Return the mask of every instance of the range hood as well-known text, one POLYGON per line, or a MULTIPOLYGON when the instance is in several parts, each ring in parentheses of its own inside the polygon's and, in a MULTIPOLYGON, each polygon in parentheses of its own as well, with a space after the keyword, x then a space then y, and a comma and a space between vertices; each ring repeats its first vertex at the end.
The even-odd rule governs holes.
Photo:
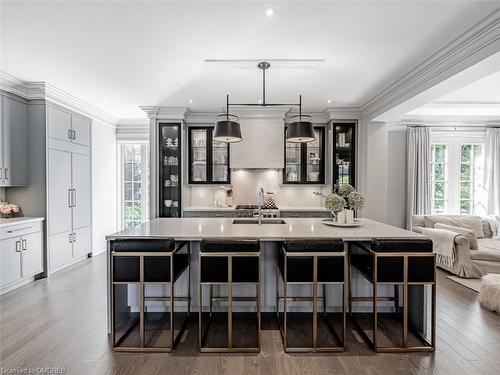
POLYGON ((251 169, 255 170, 274 169, 282 169, 284 165, 284 122, 282 118, 271 117, 273 118, 263 118, 241 119, 240 124, 242 136, 242 142, 230 144, 231 151, 230 160, 230 168, 237 169, 251 169))

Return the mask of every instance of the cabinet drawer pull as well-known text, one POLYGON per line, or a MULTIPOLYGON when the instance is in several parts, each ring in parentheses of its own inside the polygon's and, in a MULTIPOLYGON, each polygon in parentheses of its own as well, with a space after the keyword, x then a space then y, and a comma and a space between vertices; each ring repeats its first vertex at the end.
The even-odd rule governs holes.
POLYGON ((215 217, 224 217, 224 215, 222 214, 215 214, 215 217))
POLYGON ((7 233, 13 233, 18 231, 27 230, 25 229, 30 229, 33 227, 31 226, 26 226, 28 227, 24 227, 16 229, 8 230, 7 233))
POLYGON ((76 207, 76 189, 71 189, 73 190, 72 203, 72 207, 76 207))
POLYGON ((70 232, 69 237, 69 243, 70 243, 74 242, 72 240, 72 235, 70 232))
POLYGON ((70 207, 71 209, 72 205, 72 193, 71 189, 68 189, 68 207, 70 207))
POLYGON ((25 251, 27 250, 27 242, 24 238, 22 241, 22 250, 25 251))
POLYGON ((72 139, 72 130, 70 129, 68 129, 68 139, 72 139))
POLYGON ((73 136, 73 140, 76 140, 76 136, 77 134, 75 130, 72 131, 73 136))
POLYGON ((16 250, 14 251, 18 252, 22 252, 21 251, 20 241, 16 241, 16 245, 14 246, 16 246, 16 250))
POLYGON ((73 242, 76 242, 76 233, 73 233, 73 242))

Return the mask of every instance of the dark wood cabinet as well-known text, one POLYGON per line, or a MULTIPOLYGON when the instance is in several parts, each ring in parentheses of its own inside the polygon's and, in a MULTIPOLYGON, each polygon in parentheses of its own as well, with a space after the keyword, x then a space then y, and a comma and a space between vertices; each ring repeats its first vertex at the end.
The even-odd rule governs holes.
POLYGON ((159 217, 181 217, 181 198, 182 182, 181 173, 182 169, 181 150, 181 123, 160 123, 159 126, 159 185, 159 217))
POLYGON ((356 123, 352 122, 352 123, 347 122, 345 123, 333 123, 333 172, 333 182, 336 186, 347 183, 355 186, 356 148, 356 123))
POLYGON ((188 153, 189 157, 188 178, 189 184, 230 184, 230 174, 229 161, 230 155, 228 143, 217 142, 213 140, 213 127, 188 127, 188 153))
MULTIPOLYGON (((285 141, 284 149, 285 163, 283 173, 283 184, 325 184, 325 127, 314 127, 316 137, 315 141, 307 143, 290 143, 285 141)), ((286 135, 286 127, 285 132, 286 135)))

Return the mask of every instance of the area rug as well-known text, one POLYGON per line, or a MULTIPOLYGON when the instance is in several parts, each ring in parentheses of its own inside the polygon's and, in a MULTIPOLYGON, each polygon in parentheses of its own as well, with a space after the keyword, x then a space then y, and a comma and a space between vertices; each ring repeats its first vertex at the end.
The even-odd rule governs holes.
POLYGON ((479 293, 480 289, 480 287, 481 279, 471 279, 461 278, 457 276, 445 276, 449 279, 461 285, 466 287, 479 293))

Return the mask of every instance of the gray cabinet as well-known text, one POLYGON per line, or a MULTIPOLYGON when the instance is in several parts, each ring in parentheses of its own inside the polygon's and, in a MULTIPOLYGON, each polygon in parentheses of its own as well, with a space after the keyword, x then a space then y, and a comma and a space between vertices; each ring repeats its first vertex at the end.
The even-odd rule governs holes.
POLYGON ((57 139, 58 140, 86 146, 90 146, 91 140, 90 136, 91 120, 88 119, 68 111, 49 105, 47 110, 48 118, 48 134, 49 138, 57 139))
POLYGON ((234 211, 230 210, 201 210, 199 211, 185 210, 183 216, 186 218, 232 218, 234 215, 234 211))
POLYGON ((0 112, 1 112, 0 141, 1 150, 0 151, 0 186, 20 186, 27 185, 28 181, 27 174, 28 174, 27 149, 28 136, 27 123, 27 105, 22 99, 18 99, 2 94, 0 112))
POLYGON ((40 221, 23 224, 18 224, 0 228, 0 232, 2 240, 0 240, 0 295, 14 289, 32 280, 33 276, 43 272, 43 243, 42 226, 40 221))
POLYGON ((279 215, 283 218, 331 218, 331 214, 329 211, 323 210, 296 210, 298 211, 281 210, 279 215))

